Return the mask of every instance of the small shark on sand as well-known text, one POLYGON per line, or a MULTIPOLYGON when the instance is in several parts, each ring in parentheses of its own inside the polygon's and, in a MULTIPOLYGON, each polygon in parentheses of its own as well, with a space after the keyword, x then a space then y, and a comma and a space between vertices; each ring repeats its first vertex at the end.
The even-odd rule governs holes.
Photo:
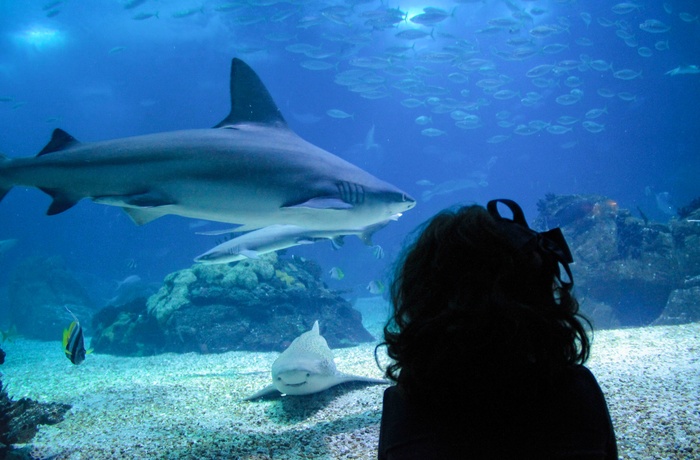
POLYGON ((137 225, 144 224, 168 214, 200 219, 240 224, 240 232, 276 224, 288 224, 318 229, 358 228, 380 222, 415 207, 415 200, 403 191, 344 160, 304 140, 290 129, 268 91, 256 73, 242 60, 234 58, 231 65, 230 84, 231 112, 212 129, 195 129, 151 134, 83 144, 63 130, 56 129, 50 141, 36 157, 11 159, 0 155, 0 200, 15 186, 37 187, 53 198, 46 214, 53 215, 66 211, 85 197, 97 203, 121 207, 137 225))
POLYGON ((250 400, 279 393, 286 395, 305 395, 320 392, 338 384, 356 381, 374 384, 389 384, 387 380, 352 375, 339 372, 335 365, 333 354, 324 337, 320 336, 318 320, 315 322, 311 330, 303 333, 292 342, 289 346, 272 364, 271 374, 273 383, 245 399, 250 400))

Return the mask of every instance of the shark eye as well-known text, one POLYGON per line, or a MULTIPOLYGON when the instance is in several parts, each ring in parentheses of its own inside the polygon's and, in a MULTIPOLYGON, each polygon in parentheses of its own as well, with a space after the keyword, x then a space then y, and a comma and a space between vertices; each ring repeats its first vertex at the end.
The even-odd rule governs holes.
POLYGON ((310 377, 310 373, 307 373, 306 376, 307 378, 310 377))

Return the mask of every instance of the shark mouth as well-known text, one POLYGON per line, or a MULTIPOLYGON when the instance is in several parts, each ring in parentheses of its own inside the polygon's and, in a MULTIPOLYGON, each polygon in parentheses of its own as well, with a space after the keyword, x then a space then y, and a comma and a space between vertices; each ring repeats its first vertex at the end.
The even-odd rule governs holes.
POLYGON ((304 382, 293 384, 288 383, 284 383, 285 386, 288 387, 299 387, 304 385, 308 383, 305 380, 304 382))

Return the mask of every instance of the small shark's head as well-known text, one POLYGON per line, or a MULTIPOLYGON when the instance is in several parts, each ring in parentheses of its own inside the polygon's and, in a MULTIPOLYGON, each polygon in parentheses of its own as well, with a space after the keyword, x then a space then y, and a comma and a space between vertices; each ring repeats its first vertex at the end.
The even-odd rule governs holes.
POLYGON ((303 351, 296 353, 292 356, 282 357, 274 362, 272 368, 272 378, 273 384, 281 393, 291 395, 304 395, 322 391, 337 384, 337 371, 334 362, 326 356, 303 351))
POLYGON ((193 260, 196 262, 207 265, 214 264, 222 264, 234 262, 246 259, 246 256, 241 253, 240 248, 230 244, 232 240, 229 240, 198 256, 193 260))

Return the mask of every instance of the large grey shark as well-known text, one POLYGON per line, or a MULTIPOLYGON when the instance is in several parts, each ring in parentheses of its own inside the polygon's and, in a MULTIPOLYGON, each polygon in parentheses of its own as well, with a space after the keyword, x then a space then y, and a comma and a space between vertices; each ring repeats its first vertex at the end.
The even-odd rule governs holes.
POLYGON ((320 334, 318 321, 315 322, 311 330, 303 333, 293 341, 287 349, 273 362, 271 372, 273 383, 244 400, 251 400, 277 393, 285 395, 306 395, 322 391, 339 384, 353 381, 357 381, 375 384, 389 384, 387 380, 352 375, 339 372, 335 365, 333 354, 326 341, 320 334))
POLYGON ((159 133, 90 143, 81 143, 64 131, 56 128, 50 141, 36 157, 11 159, 0 156, 0 201, 15 185, 39 188, 54 198, 46 214, 53 215, 66 211, 83 198, 88 198, 97 203, 121 207, 137 224, 143 224, 167 214, 239 224, 239 230, 250 230, 274 224, 289 224, 319 229, 357 228, 383 221, 414 206, 415 200, 396 187, 378 179, 365 171, 302 139, 288 127, 276 104, 255 72, 241 60, 233 58, 230 79, 231 110, 228 116, 212 129, 198 129, 159 133))
POLYGON ((224 264, 239 261, 248 258, 257 259, 260 255, 304 244, 311 244, 324 240, 331 240, 335 246, 342 246, 344 235, 357 235, 366 245, 372 245, 371 237, 373 233, 387 225, 389 220, 368 226, 355 229, 322 230, 310 229, 295 225, 277 224, 258 229, 233 238, 218 245, 195 258, 196 262, 207 264, 224 264))

